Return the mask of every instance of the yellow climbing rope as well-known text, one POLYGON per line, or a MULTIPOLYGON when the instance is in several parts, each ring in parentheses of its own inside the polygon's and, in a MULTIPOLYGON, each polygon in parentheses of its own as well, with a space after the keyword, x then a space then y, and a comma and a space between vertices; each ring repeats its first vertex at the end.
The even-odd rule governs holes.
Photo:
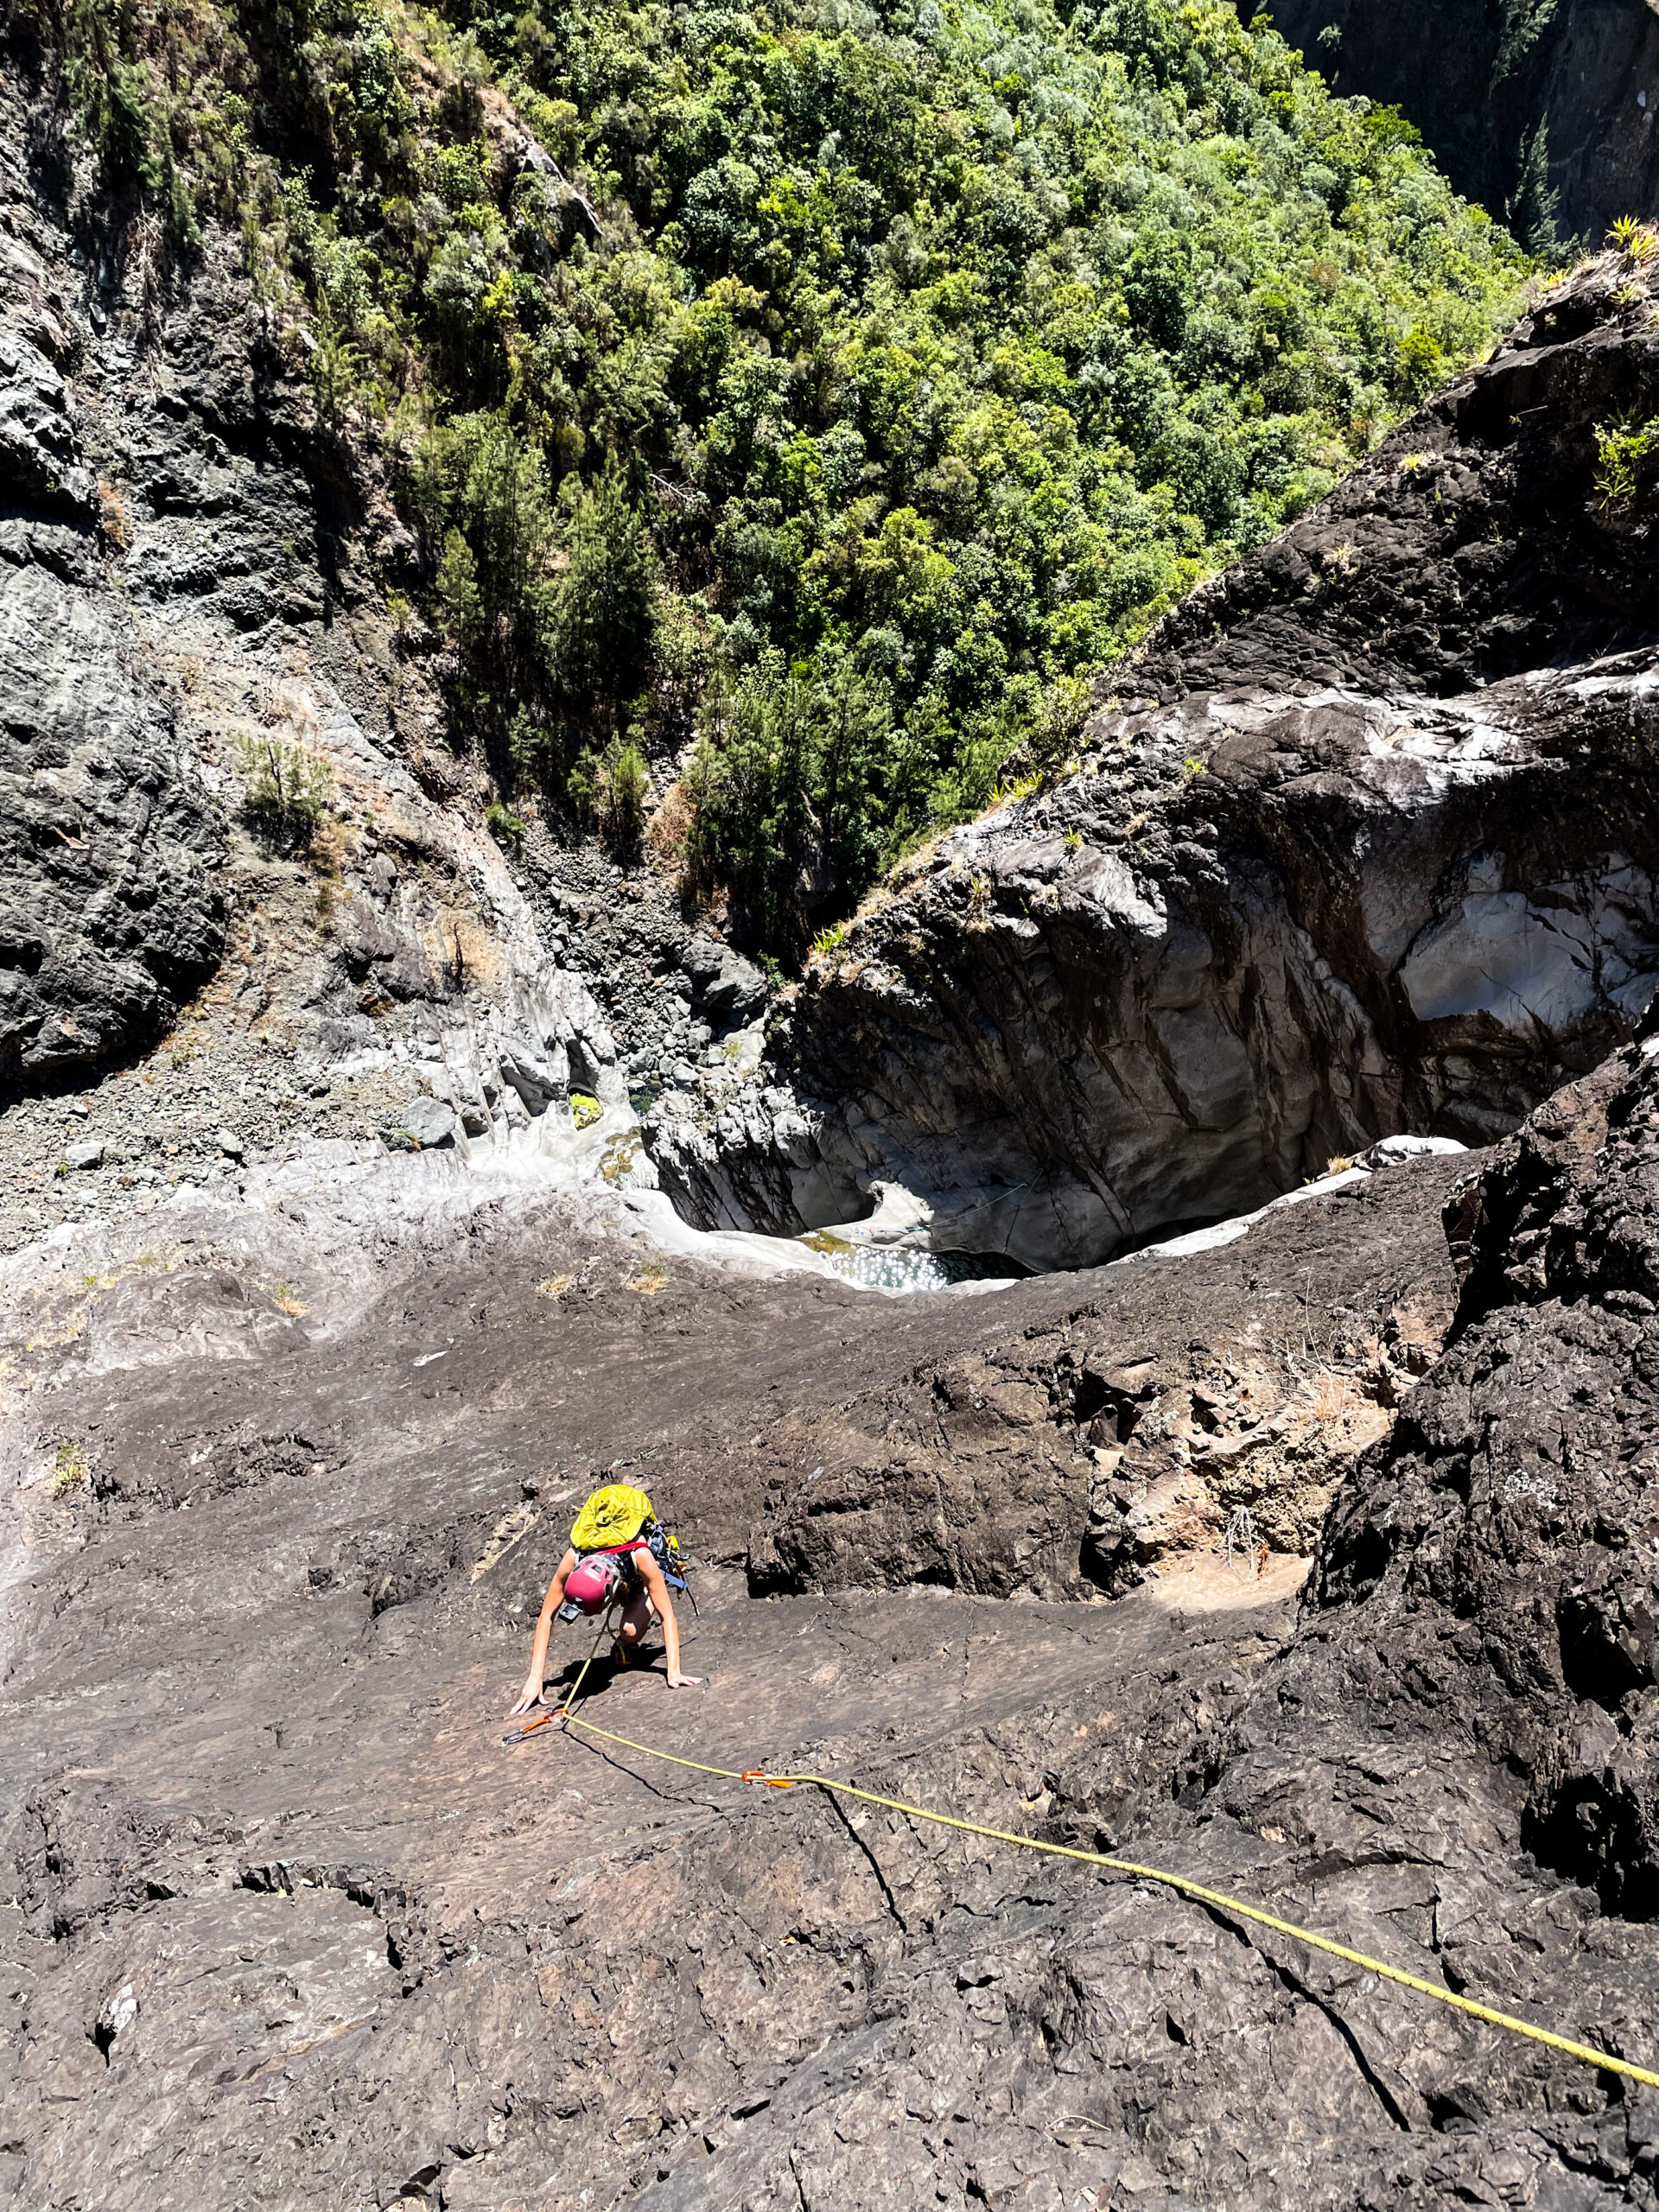
POLYGON ((773 1775, 759 1769, 736 1770, 674 1755, 600 1727, 570 1711, 568 1705, 560 1717, 567 1728, 574 1727, 644 1756, 706 1775, 778 1789, 810 1784, 918 1820, 1028 1850, 1086 1863, 1128 1877, 1154 1882, 1199 1902, 1232 1914, 1376 1975, 1484 2023, 1546 2046, 1584 2064, 1659 2088, 1659 2074, 1475 2001, 1185 1877, 1149 1866, 1006 1831, 919 1807, 809 1771, 773 1775))

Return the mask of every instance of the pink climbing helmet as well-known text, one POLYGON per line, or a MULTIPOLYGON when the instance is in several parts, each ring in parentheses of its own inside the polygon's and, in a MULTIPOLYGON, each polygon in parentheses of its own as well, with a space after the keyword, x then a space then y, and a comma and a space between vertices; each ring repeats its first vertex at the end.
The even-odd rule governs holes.
POLYGON ((564 1592, 566 1602, 574 1602, 582 1612, 591 1616, 601 1611, 608 1601, 620 1573, 614 1559, 606 1556, 593 1556, 582 1560, 567 1579, 564 1592))

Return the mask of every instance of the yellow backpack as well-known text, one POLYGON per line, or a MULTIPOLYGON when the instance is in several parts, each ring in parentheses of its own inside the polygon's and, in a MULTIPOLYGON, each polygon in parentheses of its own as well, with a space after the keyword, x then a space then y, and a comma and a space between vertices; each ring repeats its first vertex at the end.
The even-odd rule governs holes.
POLYGON ((630 1543, 643 1534, 671 1586, 685 1590, 684 1563, 677 1536, 659 1525, 650 1498, 643 1491, 623 1483, 604 1486, 588 1497, 571 1529, 571 1547, 579 1554, 608 1550, 630 1543))
POLYGON ((632 1542, 656 1516, 650 1498, 642 1490, 620 1482, 604 1486, 589 1496, 571 1529, 571 1545, 579 1554, 611 1548, 632 1542))

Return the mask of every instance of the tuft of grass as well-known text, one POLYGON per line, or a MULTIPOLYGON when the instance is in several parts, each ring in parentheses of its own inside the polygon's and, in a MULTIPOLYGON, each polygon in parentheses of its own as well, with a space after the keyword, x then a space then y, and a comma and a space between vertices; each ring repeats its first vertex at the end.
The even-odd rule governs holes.
POLYGON ((57 1498, 69 1498, 84 1492, 90 1484, 90 1467, 84 1443, 78 1437, 59 1442, 54 1459, 53 1494, 57 1498))
POLYGON ((578 1281, 575 1273, 568 1272, 546 1278, 535 1286, 536 1294, 555 1303, 560 1302, 578 1281))
POLYGON ((846 943, 850 933, 851 923, 843 920, 824 929, 813 939, 809 957, 813 961, 828 961, 846 943))
POLYGON ((1653 225, 1634 215, 1626 215, 1616 219, 1606 233, 1606 243, 1639 267, 1659 253, 1659 232, 1653 225))
POLYGON ((1358 1396, 1353 1377, 1329 1366, 1321 1366, 1312 1379, 1313 1411, 1322 1425, 1338 1420, 1354 1407, 1358 1396))

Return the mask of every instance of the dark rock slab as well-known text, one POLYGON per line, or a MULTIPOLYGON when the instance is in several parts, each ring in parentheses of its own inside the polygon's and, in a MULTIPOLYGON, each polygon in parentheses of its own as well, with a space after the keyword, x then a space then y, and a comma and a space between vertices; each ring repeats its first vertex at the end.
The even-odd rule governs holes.
MULTIPOLYGON (((1647 2101, 1167 1891, 932 1827, 855 1802, 733 1784, 544 1734, 512 1754, 497 1746, 531 1617, 570 1512, 613 1465, 645 1482, 704 1559, 683 1695, 658 1675, 610 1682, 591 1708, 601 1725, 715 1765, 788 1763, 1085 1848, 1114 1847, 1262 1902, 1431 1977, 1649 2060, 1659 2047, 1659 1955, 1643 1911, 1644 1689, 1613 1694, 1605 1653, 1641 1665, 1642 1243, 1653 1075, 1635 1056, 1541 1117, 1448 1206, 1465 1277, 1463 1334, 1346 1480, 1296 1630, 1284 1580, 1229 1577, 1224 1561, 1166 1570, 1113 1604, 976 1593, 901 1583, 918 1565, 893 1542, 865 1586, 750 1596, 747 1573, 723 1565, 770 1538, 780 1552, 817 1437, 858 1433, 934 1398, 930 1376, 1084 1443, 1077 1415, 1121 1422, 1145 1369, 1199 1413, 1221 1407, 1193 1344, 1236 1351, 1300 1273, 1309 1335, 1322 1312, 1412 1281, 1452 1166, 1433 1159, 1277 1215, 1198 1262, 1153 1259, 975 1300, 920 1297, 899 1306, 814 1280, 756 1286, 677 1261, 644 1296, 625 1239, 539 1202, 409 1211, 442 1158, 392 1162, 341 1212, 326 1195, 266 1217, 181 1216, 165 1263, 152 1248, 86 1255, 21 1287, 8 1325, 8 1452, 48 1471, 10 1500, 1 1846, 14 1903, 0 1918, 13 2015, 0 2106, 17 2206, 344 2201, 712 2208, 823 2203, 1565 2206, 1650 2202, 1647 2101), (57 1490, 54 1440, 79 1440, 88 1480, 57 1490), (1501 1248, 1543 1255, 1541 1280, 1510 1282, 1501 1248), (1087 1385, 1064 1423, 1050 1384, 1087 1385)), ((1019 1588, 1030 1523, 992 1469, 998 1437, 965 1433, 929 1447, 969 1498, 976 1465, 988 1511, 963 1514, 981 1592, 1019 1588)))

